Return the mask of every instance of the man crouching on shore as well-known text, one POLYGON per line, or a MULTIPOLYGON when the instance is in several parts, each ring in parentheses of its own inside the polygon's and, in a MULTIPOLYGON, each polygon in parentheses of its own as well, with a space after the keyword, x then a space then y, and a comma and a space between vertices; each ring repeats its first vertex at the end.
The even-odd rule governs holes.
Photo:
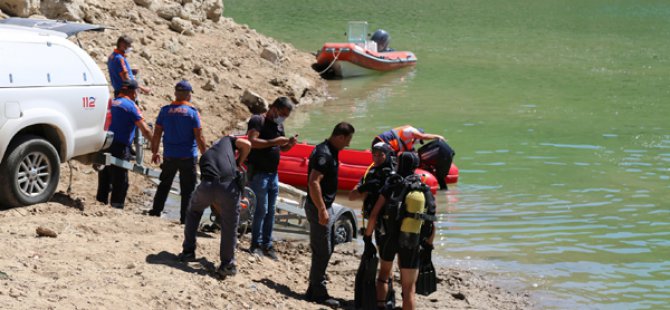
POLYGON ((220 218, 221 236, 220 253, 221 265, 216 272, 223 277, 234 276, 237 272, 234 255, 237 239, 236 234, 240 209, 239 203, 240 195, 243 189, 243 169, 240 165, 245 161, 251 148, 250 142, 245 139, 226 136, 218 141, 202 155, 199 163, 201 174, 201 182, 195 190, 190 200, 186 215, 183 250, 179 257, 180 261, 190 261, 195 260, 196 238, 197 229, 204 211, 208 207, 213 204, 220 206, 221 214, 220 218), (239 151, 239 157, 235 159, 235 150, 239 151))

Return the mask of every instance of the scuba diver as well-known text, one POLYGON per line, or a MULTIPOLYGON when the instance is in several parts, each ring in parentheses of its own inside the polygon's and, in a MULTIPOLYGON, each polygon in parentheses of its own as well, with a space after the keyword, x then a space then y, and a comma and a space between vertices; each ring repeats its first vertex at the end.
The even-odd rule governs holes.
MULTIPOLYGON (((398 158, 397 173, 389 176, 372 210, 364 235, 365 251, 371 251, 375 249, 371 242, 371 236, 377 224, 378 219, 383 221, 384 233, 377 238, 377 245, 381 261, 376 286, 377 307, 385 308, 388 291, 388 281, 391 276, 394 258, 398 255, 401 279, 403 302, 403 309, 415 309, 416 304, 415 299, 416 286, 420 265, 430 264, 430 254, 433 248, 435 212, 436 211, 435 200, 428 186, 421 180, 421 176, 414 174, 415 170, 419 165, 419 159, 415 152, 402 152, 398 158), (379 212, 383 213, 379 219, 379 212)), ((432 284, 436 283, 434 271, 429 280, 432 284)), ((420 279, 423 284, 426 279, 420 279)))
POLYGON ((351 201, 362 198, 364 199, 363 209, 362 209, 364 218, 368 219, 374 205, 379 195, 379 192, 389 176, 394 172, 395 166, 393 152, 392 148, 387 144, 383 142, 378 142, 371 148, 372 158, 373 162, 359 182, 349 194, 348 199, 351 201))
POLYGON ((389 45, 391 38, 389 34, 385 30, 381 29, 377 29, 372 35, 370 39, 371 40, 377 43, 377 51, 380 52, 388 52, 395 51, 395 50, 389 47, 389 45))
MULTIPOLYGON (((362 198, 364 201, 362 210, 364 221, 369 218, 371 211, 379 196, 379 193, 389 176, 395 172, 395 166, 393 152, 392 148, 387 144, 383 142, 378 142, 371 148, 372 158, 373 162, 359 182, 349 194, 349 200, 351 201, 362 198)), ((361 258, 361 263, 356 275, 354 301, 356 309, 377 309, 376 288, 378 262, 379 260, 376 254, 376 250, 371 242, 366 242, 367 246, 361 258)), ((392 279, 388 280, 388 292, 386 296, 386 305, 391 308, 395 308, 395 292, 392 287, 392 279)), ((378 245, 381 240, 381 233, 384 229, 381 225, 382 221, 378 217, 375 232, 375 238, 378 245)))

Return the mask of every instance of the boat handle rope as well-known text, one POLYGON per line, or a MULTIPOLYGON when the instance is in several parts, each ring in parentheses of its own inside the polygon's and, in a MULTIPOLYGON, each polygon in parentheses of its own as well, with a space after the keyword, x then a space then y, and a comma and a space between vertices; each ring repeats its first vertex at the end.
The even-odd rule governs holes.
POLYGON ((334 56, 334 58, 332 62, 322 71, 317 74, 321 75, 328 71, 338 59, 340 54, 342 50, 343 49, 338 49, 336 56, 334 50, 331 52, 334 56))

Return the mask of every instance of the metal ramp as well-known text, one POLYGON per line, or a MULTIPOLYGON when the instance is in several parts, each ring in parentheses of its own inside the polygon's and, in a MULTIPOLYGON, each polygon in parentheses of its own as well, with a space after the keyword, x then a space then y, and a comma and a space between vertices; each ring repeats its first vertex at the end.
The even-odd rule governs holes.
MULTIPOLYGON (((305 205, 307 196, 306 192, 290 185, 279 182, 279 186, 280 192, 296 198, 278 197, 276 208, 275 221, 275 230, 297 233, 307 233, 309 226, 306 220, 305 205)), ((113 156, 109 153, 100 153, 94 160, 94 164, 105 166, 116 166, 141 175, 148 176, 153 183, 159 184, 160 170, 147 167, 143 165, 145 139, 137 131, 134 143, 136 153, 134 161, 123 160, 113 156)), ((350 241, 357 236, 357 214, 351 209, 340 204, 334 203, 333 206, 335 219, 334 232, 336 244, 350 241)), ((175 176, 170 192, 172 195, 180 195, 179 178, 175 176)), ((247 221, 250 221, 253 215, 254 209, 250 208, 251 217, 247 221)), ((255 201, 251 204, 255 207, 255 201)), ((248 187, 244 190, 250 190, 248 187)))

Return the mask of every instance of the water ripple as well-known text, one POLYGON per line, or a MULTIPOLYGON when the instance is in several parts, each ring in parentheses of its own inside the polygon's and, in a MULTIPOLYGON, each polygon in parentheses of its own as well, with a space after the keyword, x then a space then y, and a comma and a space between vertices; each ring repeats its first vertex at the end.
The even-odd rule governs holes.
POLYGON ((602 192, 617 193, 619 193, 622 191, 620 189, 600 188, 588 188, 586 189, 578 189, 570 190, 570 192, 579 193, 602 192))
POLYGON ((491 228, 470 229, 464 230, 460 229, 463 227, 475 227, 479 224, 473 224, 455 223, 450 226, 454 228, 453 230, 449 230, 447 234, 462 235, 491 234, 503 232, 507 234, 519 233, 564 231, 576 231, 585 230, 589 231, 608 228, 609 226, 600 224, 569 226, 561 226, 557 225, 537 227, 529 227, 525 226, 521 227, 491 228))
POLYGON ((617 232, 615 233, 606 234, 598 235, 592 235, 592 238, 616 239, 633 238, 641 238, 655 236, 670 236, 670 232, 654 233, 643 233, 621 232, 617 232))
POLYGON ((573 208, 593 207, 597 207, 604 206, 612 204, 612 201, 595 201, 595 202, 576 204, 565 205, 559 206, 551 206, 550 208, 562 207, 573 208))
POLYGON ((541 146, 550 146, 560 148, 568 148, 579 149, 600 150, 604 148, 602 146, 583 144, 582 145, 576 144, 567 144, 547 143, 540 143, 541 146))

